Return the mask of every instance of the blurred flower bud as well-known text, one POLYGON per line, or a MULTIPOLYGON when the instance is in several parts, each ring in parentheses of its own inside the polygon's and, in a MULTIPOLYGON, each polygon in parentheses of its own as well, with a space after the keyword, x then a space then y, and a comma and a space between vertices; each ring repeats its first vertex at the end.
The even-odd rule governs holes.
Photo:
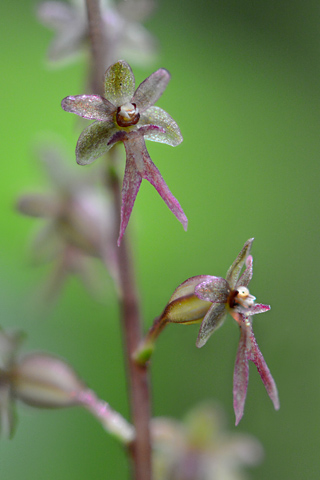
POLYGON ((16 351, 21 339, 21 334, 7 334, 0 330, 0 430, 7 436, 11 436, 14 428, 14 420, 13 409, 16 399, 35 408, 60 408, 80 405, 85 408, 98 419, 106 431, 126 445, 134 440, 134 428, 117 412, 112 409, 109 404, 99 399, 93 391, 89 389, 78 376, 70 365, 60 358, 44 353, 30 353, 21 358, 16 358, 16 351))

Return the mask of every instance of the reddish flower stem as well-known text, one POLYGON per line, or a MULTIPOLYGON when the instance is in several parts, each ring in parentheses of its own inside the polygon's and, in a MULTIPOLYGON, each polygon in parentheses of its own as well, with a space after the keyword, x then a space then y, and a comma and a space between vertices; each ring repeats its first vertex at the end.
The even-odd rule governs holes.
MULTIPOLYGON (((126 237, 124 237, 121 242, 121 246, 117 249, 118 257, 120 292, 119 299, 121 312, 124 344, 127 363, 129 382, 129 393, 131 408, 132 419, 136 430, 136 438, 131 450, 134 466, 135 480, 151 480, 152 475, 151 468, 150 415, 151 417, 150 396, 148 373, 146 365, 139 365, 134 359, 133 355, 140 344, 142 337, 142 329, 138 298, 135 279, 132 262, 126 237)), ((116 216, 120 221, 120 207, 121 196, 119 180, 117 176, 112 175, 111 180, 111 187, 113 194, 116 216)), ((120 222, 116 231, 118 233, 120 222)))
MULTIPOLYGON (((151 480, 152 476, 150 428, 150 417, 151 413, 149 384, 147 367, 139 365, 134 361, 133 355, 142 340, 142 327, 136 283, 132 260, 126 238, 123 238, 120 247, 116 249, 119 272, 119 298, 125 354, 127 363, 129 390, 129 398, 132 418, 136 433, 135 439, 130 449, 132 455, 134 476, 135 480, 151 480)), ((101 94, 103 90, 102 71, 107 67, 104 63, 104 40, 101 27, 101 19, 99 7, 99 0, 86 0, 89 22, 89 32, 93 60, 92 65, 93 69, 92 82, 93 93, 101 94)), ((113 195, 115 217, 118 223, 115 233, 119 231, 121 207, 121 187, 119 179, 111 165, 109 181, 113 195)), ((109 160, 113 160, 111 154, 109 160)))
POLYGON ((102 21, 100 11, 100 4, 99 0, 86 0, 87 11, 91 52, 91 85, 92 93, 97 94, 103 94, 103 75, 107 66, 104 64, 106 56, 107 47, 102 28, 102 21))

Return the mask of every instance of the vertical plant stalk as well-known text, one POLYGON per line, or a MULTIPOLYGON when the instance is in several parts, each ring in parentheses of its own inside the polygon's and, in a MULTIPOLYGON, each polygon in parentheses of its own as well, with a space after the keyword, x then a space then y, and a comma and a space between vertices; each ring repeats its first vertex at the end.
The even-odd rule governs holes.
POLYGON ((93 94, 103 94, 103 76, 105 69, 104 61, 105 61, 107 51, 107 47, 103 33, 101 16, 100 11, 100 0, 86 0, 88 21, 90 45, 91 49, 91 88, 93 94))
MULTIPOLYGON (((119 272, 119 298, 125 354, 127 363, 129 390, 129 397, 132 419, 136 434, 135 439, 129 449, 132 455, 134 475, 135 480, 151 480, 152 474, 151 455, 150 422, 151 409, 150 404, 150 392, 147 367, 136 364, 133 355, 142 340, 142 327, 136 283, 132 259, 126 238, 123 238, 120 247, 116 249, 119 272)), ((86 0, 89 23, 89 32, 91 43, 93 76, 92 81, 93 93, 100 94, 103 86, 101 69, 104 70, 104 40, 101 27, 101 19, 99 5, 99 0, 86 0)), ((111 165, 109 180, 113 196, 115 216, 120 225, 121 193, 121 185, 115 169, 111 165)), ((119 224, 115 230, 119 231, 119 224)))
MULTIPOLYGON (((132 419, 136 432, 136 437, 131 449, 133 459, 135 475, 135 480, 151 480, 152 475, 151 454, 150 425, 151 410, 150 401, 150 393, 148 373, 146 365, 139 365, 135 360, 133 355, 142 340, 142 328, 138 297, 133 266, 128 243, 126 238, 122 238, 121 246, 117 249, 119 270, 120 296, 119 300, 121 312, 124 346, 127 359, 127 365, 129 381, 129 393, 132 419)), ((113 174, 110 177, 111 187, 113 195, 116 217, 119 221, 115 231, 118 232, 120 224, 121 191, 119 179, 117 175, 113 174)))

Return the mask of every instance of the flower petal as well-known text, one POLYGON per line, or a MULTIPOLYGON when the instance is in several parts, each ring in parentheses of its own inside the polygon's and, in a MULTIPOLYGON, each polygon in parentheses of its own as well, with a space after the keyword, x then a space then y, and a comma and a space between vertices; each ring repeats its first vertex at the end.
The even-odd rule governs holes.
POLYGON ((205 345, 205 344, 214 331, 218 329, 223 323, 227 314, 226 309, 224 304, 218 303, 214 303, 209 310, 203 320, 201 324, 196 344, 197 347, 200 348, 205 345))
POLYGON ((200 299, 216 303, 226 303, 230 292, 229 286, 226 280, 220 277, 211 276, 204 281, 199 284, 195 287, 195 293, 200 299))
POLYGON ((248 353, 248 345, 250 341, 250 335, 248 331, 245 327, 240 324, 240 336, 234 370, 233 381, 233 403, 236 420, 235 425, 238 425, 243 415, 247 391, 249 376, 248 353))
POLYGON ((127 157, 134 159, 135 164, 141 176, 153 185, 168 207, 176 217, 182 224, 184 229, 186 230, 188 221, 177 199, 173 196, 157 168, 152 161, 147 151, 143 137, 136 132, 135 136, 131 135, 124 143, 126 149, 127 157))
POLYGON ((42 23, 52 29, 56 30, 55 37, 49 49, 49 60, 53 62, 64 61, 79 53, 82 47, 83 40, 86 34, 86 24, 85 17, 81 15, 77 11, 77 9, 62 2, 49 1, 40 4, 37 10, 38 17, 42 23))
POLYGON ((207 279, 213 278, 211 276, 205 275, 199 275, 197 276, 191 277, 179 285, 174 292, 171 297, 169 303, 173 301, 186 295, 194 294, 196 286, 207 279))
POLYGON ((229 284, 231 289, 234 289, 236 285, 242 268, 247 256, 249 255, 252 244, 254 238, 250 238, 244 245, 244 246, 234 262, 233 263, 229 269, 226 276, 226 279, 229 284))
POLYGON ((236 288, 240 286, 242 286, 247 287, 250 282, 252 278, 253 272, 253 257, 250 255, 249 255, 246 260, 246 268, 245 270, 238 281, 236 285, 236 288))
POLYGON ((248 309, 250 316, 256 314, 263 313, 270 310, 271 308, 271 306, 269 305, 259 304, 255 304, 249 309, 248 309))
POLYGON ((84 165, 91 163, 109 150, 113 146, 109 142, 114 134, 118 131, 117 127, 113 121, 107 122, 101 122, 97 121, 88 126, 81 134, 78 140, 76 148, 76 152, 77 164, 84 165))
POLYGON ((138 124, 139 126, 150 125, 155 125, 165 130, 153 130, 147 131, 144 135, 145 139, 148 140, 167 144, 172 146, 176 146, 180 144, 183 140, 180 130, 177 124, 169 114, 161 108, 153 106, 144 111, 140 116, 140 119, 138 124))
POLYGON ((105 73, 105 96, 107 100, 117 107, 125 104, 131 101, 135 90, 135 81, 133 73, 130 67, 126 61, 120 60, 114 64, 109 67, 105 73))
POLYGON ((134 94, 132 99, 132 103, 135 103, 139 109, 140 113, 144 111, 155 104, 165 90, 170 79, 170 73, 165 69, 161 68, 152 74, 141 83, 134 94))
POLYGON ((23 214, 34 217, 54 217, 58 215, 61 209, 61 205, 57 198, 53 196, 37 194, 27 194, 22 196, 18 199, 17 206, 18 211, 23 214))
POLYGON ((121 218, 119 235, 117 243, 119 247, 120 244, 130 218, 134 203, 142 181, 142 177, 137 168, 136 163, 135 152, 131 151, 127 144, 130 142, 125 142, 124 144, 126 148, 126 164, 122 190, 121 218))
POLYGON ((62 108, 66 111, 80 116, 87 119, 105 121, 112 122, 112 114, 116 111, 116 107, 111 103, 103 97, 98 95, 78 95, 74 96, 69 96, 63 99, 61 103, 62 108))
POLYGON ((278 410, 280 406, 279 398, 277 388, 274 380, 267 365, 261 352, 256 341, 256 340, 253 332, 251 328, 250 337, 250 351, 248 357, 256 366, 259 374, 263 382, 269 396, 273 403, 275 409, 278 410))
POLYGON ((38 5, 37 10, 37 15, 40 21, 49 27, 56 29, 61 28, 62 25, 66 25, 73 21, 75 17, 75 9, 69 5, 65 3, 58 1, 46 1, 38 5))

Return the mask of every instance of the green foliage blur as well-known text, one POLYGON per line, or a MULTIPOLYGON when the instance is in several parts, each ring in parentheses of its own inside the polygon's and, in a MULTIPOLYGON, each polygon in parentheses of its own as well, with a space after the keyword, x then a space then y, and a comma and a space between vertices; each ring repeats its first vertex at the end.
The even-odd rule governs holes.
MULTIPOLYGON (((205 0, 177 2, 162 0, 154 16, 146 24, 159 41, 161 52, 153 66, 134 70, 138 83, 159 67, 166 67, 172 74, 171 82, 158 104, 172 115, 181 128, 185 142, 175 148, 149 142, 148 151, 189 218, 187 234, 151 186, 144 181, 136 202, 128 231, 132 236, 146 330, 161 312, 173 291, 186 278, 200 274, 223 276, 246 240, 253 236, 254 276, 249 288, 259 302, 272 304, 272 311, 253 319, 257 340, 279 388, 281 410, 275 413, 256 370, 252 365, 244 418, 236 430, 252 433, 265 447, 265 461, 251 472, 251 479, 311 480, 319 478, 319 449, 320 359, 318 314, 320 135, 320 12, 318 2, 297 0, 291 2, 239 0, 220 2, 205 0)), ((15 0, 1 4, 1 182, 0 293, 1 325, 6 328, 20 328, 28 333, 24 349, 48 351, 66 358, 94 390, 124 415, 129 416, 117 302, 111 282, 106 286, 106 303, 97 303, 76 279, 70 280, 54 308, 45 316, 38 315, 34 295, 48 271, 46 267, 35 268, 30 265, 27 247, 38 221, 19 216, 14 209, 15 198, 24 191, 44 191, 47 181, 38 169, 34 154, 34 145, 41 132, 52 132, 65 138, 72 163, 77 134, 74 117, 59 108, 62 97, 83 93, 87 66, 80 62, 61 69, 48 69, 44 59, 53 34, 37 23, 34 13, 36 3, 32 0, 15 0)), ((86 412, 79 410, 41 412, 18 405, 18 429, 13 440, 0 439, 0 476, 5 480, 125 479, 129 473, 123 449, 86 412)), ((232 377, 239 332, 231 316, 201 351, 195 348, 198 326, 170 325, 160 337, 152 362, 153 415, 180 418, 199 401, 212 398, 221 403, 227 412, 231 432, 235 430, 232 403, 232 377)))

